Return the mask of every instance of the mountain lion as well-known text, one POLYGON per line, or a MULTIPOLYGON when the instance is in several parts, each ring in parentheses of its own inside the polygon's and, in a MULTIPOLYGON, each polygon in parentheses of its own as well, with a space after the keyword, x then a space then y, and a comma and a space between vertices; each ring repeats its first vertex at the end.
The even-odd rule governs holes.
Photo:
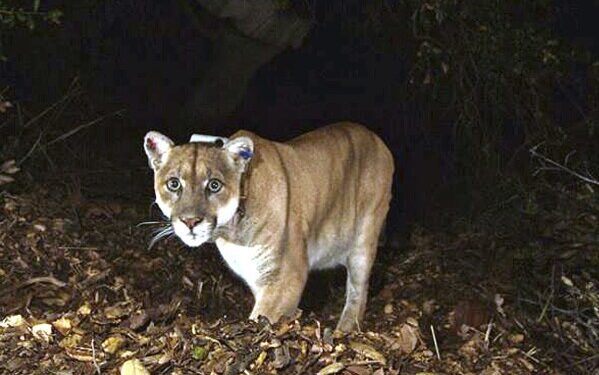
POLYGON ((294 312, 298 305, 310 270, 329 268, 342 265, 347 269, 346 301, 337 329, 344 331, 358 329, 366 304, 370 271, 377 251, 377 241, 389 206, 394 165, 392 155, 381 139, 361 125, 349 123, 338 123, 310 132, 284 143, 267 140, 247 131, 239 131, 223 143, 189 143, 177 146, 167 137, 155 131, 148 132, 143 141, 150 165, 154 172, 154 185, 157 204, 173 226, 171 230, 187 245, 195 248, 206 242, 214 242, 230 268, 246 282, 255 297, 255 304, 249 319, 264 316, 273 322, 294 312))

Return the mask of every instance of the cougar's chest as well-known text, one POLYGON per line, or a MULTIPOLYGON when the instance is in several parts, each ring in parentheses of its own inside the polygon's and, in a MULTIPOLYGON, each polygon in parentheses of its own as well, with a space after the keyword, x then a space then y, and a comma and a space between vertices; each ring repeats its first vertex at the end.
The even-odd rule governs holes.
POLYGON ((253 292, 254 292, 259 284, 271 273, 275 266, 271 250, 267 247, 258 245, 254 246, 244 246, 226 240, 222 238, 218 238, 215 242, 221 255, 229 267, 240 277, 244 280, 253 292))

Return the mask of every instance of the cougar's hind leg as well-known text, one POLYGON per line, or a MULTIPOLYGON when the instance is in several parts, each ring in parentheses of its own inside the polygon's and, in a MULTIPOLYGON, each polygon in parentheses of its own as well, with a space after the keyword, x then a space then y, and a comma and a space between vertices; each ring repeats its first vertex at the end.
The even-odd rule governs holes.
POLYGON ((378 240, 384 219, 384 215, 369 215, 363 220, 361 232, 358 234, 355 245, 349 252, 346 264, 347 275, 346 288, 346 301, 337 329, 342 331, 347 332, 360 328, 360 323, 364 315, 368 294, 369 279, 372 267, 376 256, 378 240))

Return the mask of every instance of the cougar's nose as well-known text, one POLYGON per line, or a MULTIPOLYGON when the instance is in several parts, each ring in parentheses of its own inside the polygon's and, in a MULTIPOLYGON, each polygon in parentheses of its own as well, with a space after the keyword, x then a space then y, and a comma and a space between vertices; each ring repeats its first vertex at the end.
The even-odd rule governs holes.
POLYGON ((202 221, 202 218, 198 217, 189 217, 185 218, 180 218, 181 221, 191 230, 198 224, 202 221))

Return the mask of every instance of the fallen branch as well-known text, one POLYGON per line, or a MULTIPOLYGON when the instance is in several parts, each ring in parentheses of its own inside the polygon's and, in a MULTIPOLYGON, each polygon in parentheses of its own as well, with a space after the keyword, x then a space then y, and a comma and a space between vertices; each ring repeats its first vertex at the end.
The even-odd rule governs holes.
POLYGON ((581 180, 594 185, 599 186, 599 180, 597 179, 589 173, 586 176, 575 171, 567 167, 568 162, 570 157, 575 151, 571 152, 567 155, 563 164, 558 163, 555 161, 537 152, 537 150, 542 144, 538 144, 530 149, 529 151, 533 157, 538 159, 541 165, 532 175, 536 175, 542 171, 563 171, 581 180))
POLYGON ((20 288, 34 284, 39 283, 49 283, 54 285, 58 287, 64 287, 68 284, 59 280, 53 276, 43 276, 41 277, 35 277, 28 280, 22 283, 19 287, 20 288))
POLYGON ((0 291, 0 296, 10 293, 14 291, 34 284, 41 283, 46 283, 54 285, 60 288, 67 286, 67 283, 63 282, 59 280, 53 276, 43 276, 31 278, 23 282, 18 285, 8 289, 0 291))

